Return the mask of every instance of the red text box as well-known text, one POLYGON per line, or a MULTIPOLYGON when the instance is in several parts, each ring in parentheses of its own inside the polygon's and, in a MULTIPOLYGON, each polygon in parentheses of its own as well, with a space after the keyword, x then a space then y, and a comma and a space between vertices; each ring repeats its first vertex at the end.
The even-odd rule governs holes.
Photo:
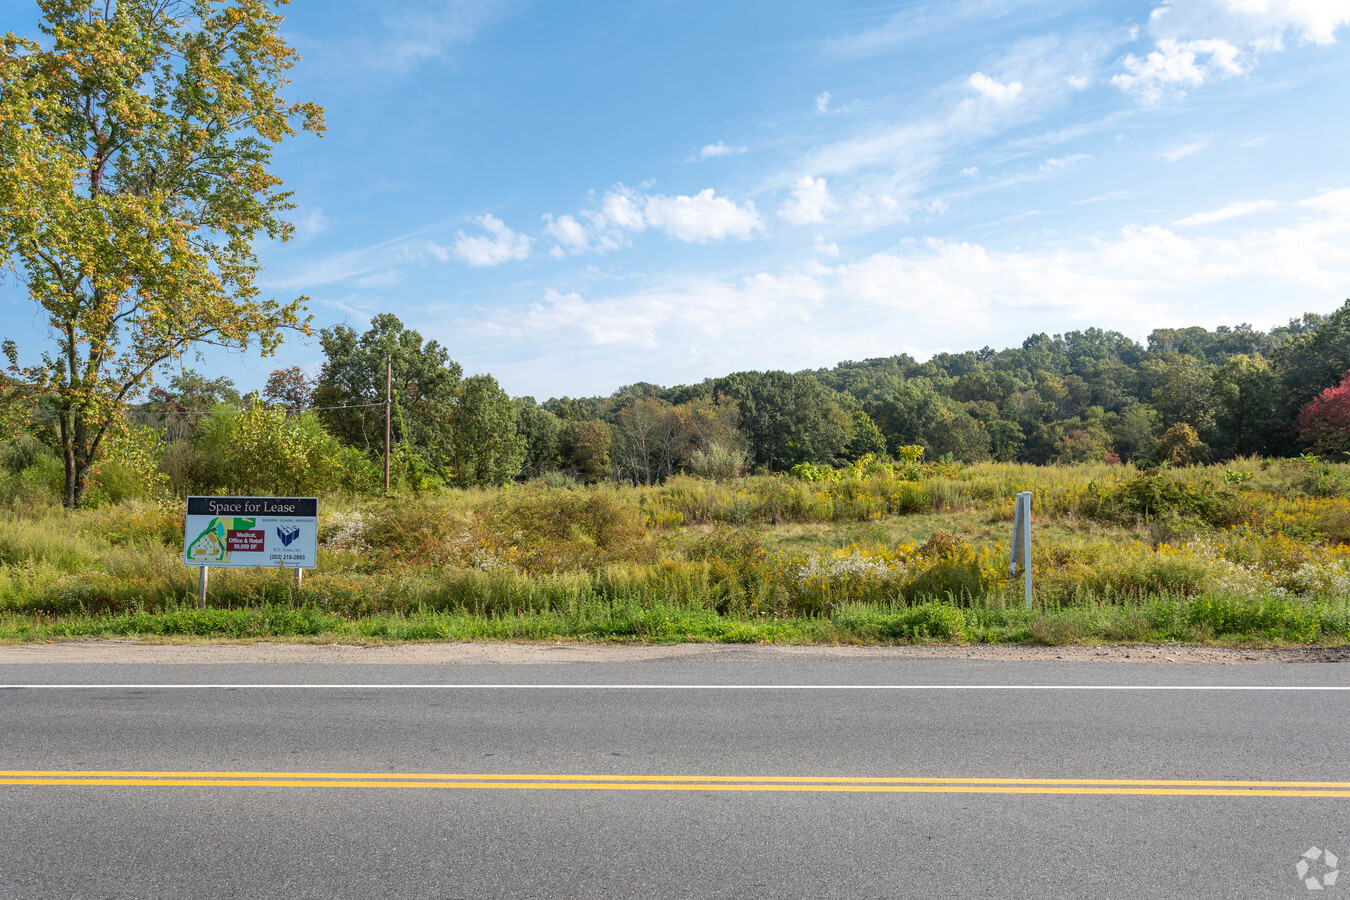
POLYGON ((264 530, 229 530, 226 536, 226 549, 231 552, 260 552, 264 551, 265 535, 264 530))

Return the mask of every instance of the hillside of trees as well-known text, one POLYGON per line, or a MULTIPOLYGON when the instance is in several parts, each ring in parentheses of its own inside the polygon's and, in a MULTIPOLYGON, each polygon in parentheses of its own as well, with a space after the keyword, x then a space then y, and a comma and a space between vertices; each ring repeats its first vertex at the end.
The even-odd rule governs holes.
MULTIPOLYGON (((1014 461, 1041 464, 1105 461, 1151 465, 1217 462, 1240 456, 1290 456, 1309 452, 1340 461, 1350 452, 1350 305, 1326 315, 1311 313, 1265 332, 1248 327, 1155 329, 1144 346, 1117 332, 1095 329, 1028 336, 1019 347, 939 354, 922 363, 906 355, 842 362, 830 369, 733 373, 692 385, 632 384, 606 397, 510 398, 490 375, 465 376, 446 348, 382 313, 363 334, 343 325, 321 331, 325 363, 315 380, 296 367, 275 370, 261 393, 242 398, 231 381, 184 370, 127 411, 123 427, 106 443, 104 465, 92 473, 94 502, 135 494, 148 484, 160 492, 376 490, 382 482, 386 358, 392 372, 393 480, 406 489, 485 486, 544 477, 654 485, 679 472, 722 478, 750 472, 783 472, 798 464, 841 465, 866 456, 893 457, 919 446, 927 459, 1014 461)), ((43 463, 57 443, 50 401, 10 379, 0 395, 8 432, 4 463, 12 476, 43 463)))

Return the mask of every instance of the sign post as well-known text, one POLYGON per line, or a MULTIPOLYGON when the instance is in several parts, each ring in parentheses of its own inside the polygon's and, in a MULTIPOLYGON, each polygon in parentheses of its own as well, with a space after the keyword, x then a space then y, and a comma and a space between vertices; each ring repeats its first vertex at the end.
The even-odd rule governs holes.
POLYGON ((1025 604, 1028 611, 1032 609, 1032 591, 1030 521, 1032 491, 1018 493, 1016 500, 1010 570, 1010 575, 1014 575, 1019 562, 1023 567, 1025 583, 1025 604))
POLYGON ((200 567, 198 606, 205 607, 208 568, 212 567, 296 569, 296 586, 301 584, 301 569, 317 567, 317 498, 243 497, 188 497, 184 538, 184 565, 200 567))

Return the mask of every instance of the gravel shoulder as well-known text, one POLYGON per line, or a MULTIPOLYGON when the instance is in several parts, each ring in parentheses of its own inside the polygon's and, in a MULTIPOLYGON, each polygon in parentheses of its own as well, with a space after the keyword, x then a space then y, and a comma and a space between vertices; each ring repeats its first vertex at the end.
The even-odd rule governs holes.
POLYGON ((0 664, 155 664, 326 663, 388 665, 464 665, 489 664, 606 663, 679 659, 948 659, 1009 661, 1140 662, 1211 665, 1350 662, 1350 646, 1260 649, 1180 645, 1086 646, 936 645, 890 647, 691 644, 648 646, 559 643, 427 643, 368 646, 269 642, 229 643, 149 643, 131 640, 92 639, 40 644, 0 646, 0 664))

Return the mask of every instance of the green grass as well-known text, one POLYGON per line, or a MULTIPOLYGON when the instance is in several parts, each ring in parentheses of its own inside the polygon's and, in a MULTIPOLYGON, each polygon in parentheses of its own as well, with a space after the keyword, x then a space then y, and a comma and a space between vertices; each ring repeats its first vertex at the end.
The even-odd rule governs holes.
POLYGON ((1154 597, 1140 604, 1026 610, 1010 603, 962 607, 945 601, 915 605, 844 604, 827 616, 740 616, 666 603, 584 602, 567 609, 484 615, 466 609, 344 616, 309 605, 264 604, 250 607, 198 609, 187 600, 172 608, 114 614, 0 614, 0 642, 13 643, 95 638, 246 640, 269 639, 367 643, 422 641, 577 641, 630 644, 711 643, 883 645, 956 642, 1059 645, 1163 642, 1240 644, 1244 646, 1339 645, 1350 641, 1350 610, 1344 605, 1298 604, 1285 601, 1243 601, 1220 597, 1178 598, 1154 597))

